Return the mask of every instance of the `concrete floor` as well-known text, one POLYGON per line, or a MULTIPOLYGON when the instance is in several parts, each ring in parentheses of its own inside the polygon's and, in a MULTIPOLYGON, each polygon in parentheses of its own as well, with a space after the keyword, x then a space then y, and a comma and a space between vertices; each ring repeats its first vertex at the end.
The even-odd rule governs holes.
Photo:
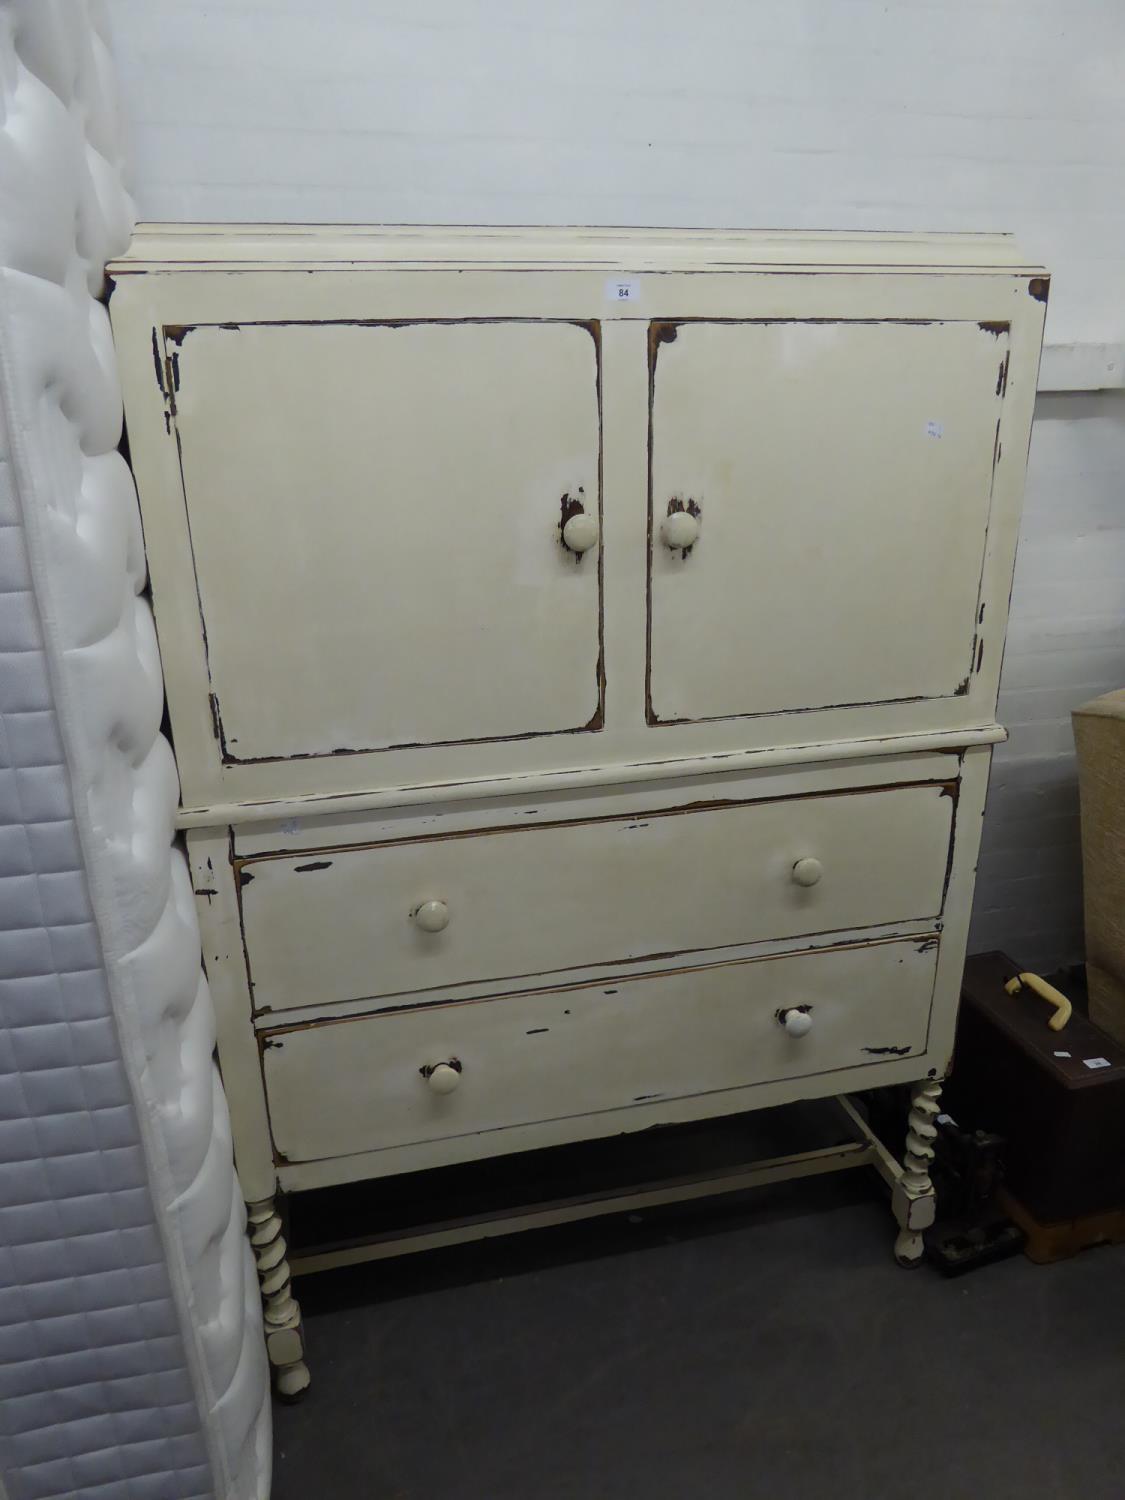
POLYGON ((948 1282, 928 1267, 908 1273, 892 1263, 890 1210, 873 1177, 863 1172, 758 1191, 726 1202, 618 1219, 309 1278, 300 1284, 314 1385, 303 1405, 275 1408, 275 1500, 696 1500, 1122 1500, 1125 1489, 1125 1247, 1097 1249, 1047 1269, 1019 1257, 948 1282))

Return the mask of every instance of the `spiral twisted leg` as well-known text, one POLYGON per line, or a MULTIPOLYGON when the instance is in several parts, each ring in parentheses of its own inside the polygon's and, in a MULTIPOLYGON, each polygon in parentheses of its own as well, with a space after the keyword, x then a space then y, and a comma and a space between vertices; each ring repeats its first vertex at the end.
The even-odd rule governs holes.
POLYGON ((286 1242, 282 1232, 282 1221, 272 1198, 248 1204, 248 1233, 256 1262, 262 1294, 265 1339, 269 1360, 274 1372, 275 1389, 281 1398, 290 1401, 298 1400, 310 1385, 310 1373, 304 1361, 304 1345, 300 1308, 292 1293, 286 1242))
POLYGON ((923 1252, 923 1230, 933 1223, 935 1215, 935 1196, 930 1171, 935 1152, 934 1144, 937 1134, 936 1117, 940 1110, 941 1080, 928 1079, 915 1084, 912 1089, 902 1176, 893 1193, 892 1206, 900 1230, 895 1243, 895 1255, 900 1264, 911 1266, 920 1264, 923 1252))
POLYGON ((934 1080, 928 1080, 913 1087, 912 1092, 905 1151, 903 1185, 913 1196, 931 1191, 930 1167, 935 1155, 934 1144, 937 1134, 936 1117, 940 1110, 941 1082, 934 1080))

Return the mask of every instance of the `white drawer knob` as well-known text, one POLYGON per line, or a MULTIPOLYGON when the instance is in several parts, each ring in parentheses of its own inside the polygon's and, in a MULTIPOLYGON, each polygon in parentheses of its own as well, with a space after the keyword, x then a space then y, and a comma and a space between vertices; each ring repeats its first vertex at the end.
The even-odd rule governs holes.
POLYGON ((780 1013, 780 1019, 788 1035, 794 1038, 800 1038, 808 1034, 814 1024, 810 1011, 797 1008, 790 1008, 780 1013))
POLYGON ((411 914, 416 925, 422 930, 428 933, 436 933, 445 929, 448 925, 450 918, 449 908, 445 902, 440 900, 429 900, 420 904, 411 914))
POLYGON ((811 857, 805 857, 796 861, 792 868, 791 875, 793 881, 803 887, 813 887, 821 880, 823 873, 823 866, 818 859, 811 857))
POLYGON ((562 538, 566 547, 574 553, 582 554, 594 547, 599 540, 599 525, 596 517, 585 513, 576 513, 568 519, 562 529, 562 538))
POLYGON ((676 550, 688 549, 694 545, 700 535, 700 519, 687 511, 675 511, 666 517, 661 526, 661 539, 669 549, 676 550))
POLYGON ((431 1066, 426 1073, 426 1080, 429 1087, 436 1095, 448 1095, 457 1089, 461 1080, 461 1064, 450 1061, 431 1066))

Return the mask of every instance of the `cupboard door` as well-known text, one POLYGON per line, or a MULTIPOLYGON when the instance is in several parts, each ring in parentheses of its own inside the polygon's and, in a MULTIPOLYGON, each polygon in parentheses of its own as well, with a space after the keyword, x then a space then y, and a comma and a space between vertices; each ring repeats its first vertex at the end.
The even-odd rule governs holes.
POLYGON ((178 441, 216 726, 226 762, 339 755, 366 750, 523 737, 602 727, 599 353, 597 324, 527 320, 444 323, 222 324, 164 330, 172 358, 178 441))
POLYGON ((980 592, 1000 410, 1007 378, 1008 325, 971 322, 764 321, 652 324, 648 722, 657 724, 946 698, 967 692, 975 664, 980 592))

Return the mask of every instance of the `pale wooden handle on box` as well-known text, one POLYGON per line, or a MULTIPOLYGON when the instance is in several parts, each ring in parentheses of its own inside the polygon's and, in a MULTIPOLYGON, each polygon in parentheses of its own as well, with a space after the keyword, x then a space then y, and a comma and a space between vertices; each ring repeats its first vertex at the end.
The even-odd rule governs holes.
POLYGON ((1054 1012, 1047 1023, 1053 1031, 1061 1031, 1066 1025, 1072 1015, 1072 1005, 1068 998, 1053 986, 1034 973, 1022 972, 1005 983, 1005 991, 1012 995, 1018 994, 1025 986, 1054 1007, 1054 1012))

